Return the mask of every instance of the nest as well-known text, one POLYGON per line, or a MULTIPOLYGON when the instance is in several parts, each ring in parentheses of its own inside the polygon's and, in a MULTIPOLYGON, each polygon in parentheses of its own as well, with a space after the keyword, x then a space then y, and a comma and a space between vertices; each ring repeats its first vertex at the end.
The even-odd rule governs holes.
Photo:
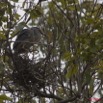
POLYGON ((15 83, 22 87, 26 90, 30 92, 31 91, 37 92, 39 90, 43 88, 45 88, 46 84, 47 86, 46 81, 46 77, 47 79, 46 74, 46 69, 45 65, 46 66, 44 62, 46 61, 41 61, 37 63, 33 63, 30 59, 24 58, 21 56, 14 56, 14 65, 15 67, 13 71, 13 75, 12 73, 14 83, 15 83))

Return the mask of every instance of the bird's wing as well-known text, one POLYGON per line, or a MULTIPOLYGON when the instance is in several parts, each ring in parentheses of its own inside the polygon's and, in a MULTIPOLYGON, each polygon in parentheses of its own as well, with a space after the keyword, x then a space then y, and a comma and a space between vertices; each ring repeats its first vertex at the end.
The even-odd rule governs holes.
POLYGON ((13 49, 17 49, 15 48, 18 47, 18 44, 19 46, 21 42, 21 44, 24 43, 26 41, 28 41, 30 33, 28 29, 23 29, 25 30, 20 31, 18 35, 16 40, 15 41, 14 46, 13 44, 13 49))

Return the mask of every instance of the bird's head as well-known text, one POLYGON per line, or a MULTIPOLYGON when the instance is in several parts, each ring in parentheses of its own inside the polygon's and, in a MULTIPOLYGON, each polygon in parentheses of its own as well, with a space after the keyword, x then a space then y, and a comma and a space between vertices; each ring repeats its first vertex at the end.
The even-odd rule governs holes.
POLYGON ((41 30, 39 29, 41 28, 36 27, 32 27, 31 30, 35 36, 39 35, 43 35, 43 31, 41 30))

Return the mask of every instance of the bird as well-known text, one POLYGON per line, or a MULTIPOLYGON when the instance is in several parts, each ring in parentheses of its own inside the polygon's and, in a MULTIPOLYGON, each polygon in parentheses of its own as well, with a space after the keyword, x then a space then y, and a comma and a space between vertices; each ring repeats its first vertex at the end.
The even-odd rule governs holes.
POLYGON ((27 52, 32 45, 33 47, 33 44, 38 43, 40 42, 41 38, 41 37, 43 33, 40 29, 41 28, 35 27, 30 28, 21 30, 18 34, 17 32, 17 37, 14 43, 13 47, 14 53, 19 53, 19 54, 27 52))

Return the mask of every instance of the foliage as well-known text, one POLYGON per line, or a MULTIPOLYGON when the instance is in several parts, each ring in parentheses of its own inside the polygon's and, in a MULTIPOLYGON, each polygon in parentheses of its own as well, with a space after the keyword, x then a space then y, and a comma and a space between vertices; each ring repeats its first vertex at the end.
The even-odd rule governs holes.
POLYGON ((103 16, 103 5, 98 3, 97 0, 83 0, 81 3, 77 0, 59 0, 43 1, 37 4, 31 0, 28 2, 25 0, 21 2, 17 0, 6 1, 7 0, 0 2, 0 45, 0 102, 21 103, 69 103, 67 102, 74 103, 90 103, 90 98, 94 96, 97 92, 100 97, 99 101, 102 101, 103 95, 102 91, 103 87, 103 75, 103 16), (18 32, 24 28, 32 27, 37 26, 41 28, 44 34, 42 37, 42 42, 31 47, 29 52, 18 55, 13 52, 12 45, 15 40, 14 39, 18 32), (18 12, 20 7, 22 9, 22 13, 18 12), (7 93, 10 96, 6 96, 7 93))

